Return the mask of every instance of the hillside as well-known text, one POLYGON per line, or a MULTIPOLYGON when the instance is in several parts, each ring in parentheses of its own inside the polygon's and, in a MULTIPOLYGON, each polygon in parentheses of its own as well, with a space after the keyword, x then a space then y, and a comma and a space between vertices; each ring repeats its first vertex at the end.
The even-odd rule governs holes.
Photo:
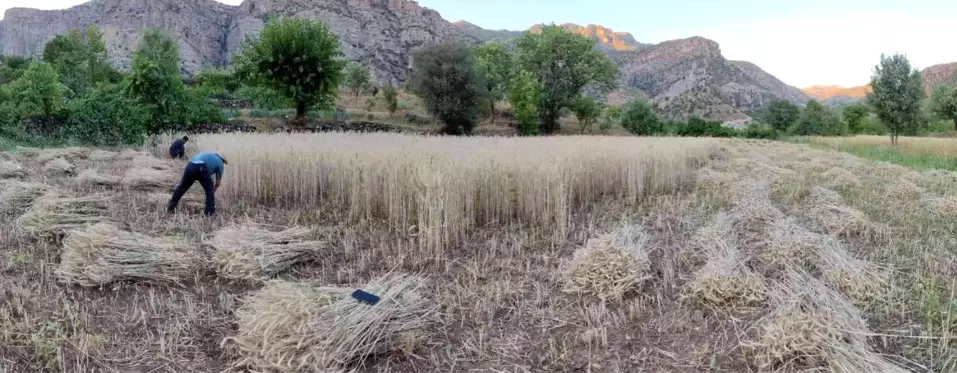
MULTIPOLYGON (((802 89, 807 95, 832 105, 858 101, 866 97, 867 94, 871 92, 871 88, 869 84, 868 85, 846 88, 835 85, 822 85, 814 86, 802 89)), ((957 62, 934 65, 921 71, 923 85, 928 96, 932 93, 935 88, 944 84, 952 84, 957 83, 957 62)))
POLYGON ((929 67, 921 71, 924 88, 929 96, 935 88, 940 85, 957 83, 957 62, 940 64, 929 67))
POLYGON ((434 11, 409 0, 247 0, 238 6, 224 5, 211 0, 94 0, 66 10, 43 11, 30 9, 9 9, 0 23, 0 54, 36 56, 41 54, 45 43, 56 35, 74 29, 97 23, 103 31, 109 55, 115 66, 122 69, 129 69, 131 52, 135 49, 141 30, 148 28, 161 28, 179 41, 183 73, 194 74, 204 68, 224 65, 240 50, 243 39, 261 32, 267 18, 275 16, 291 16, 322 20, 340 37, 347 59, 366 62, 373 67, 379 81, 403 81, 410 62, 412 49, 433 42, 457 38, 472 40, 434 11))

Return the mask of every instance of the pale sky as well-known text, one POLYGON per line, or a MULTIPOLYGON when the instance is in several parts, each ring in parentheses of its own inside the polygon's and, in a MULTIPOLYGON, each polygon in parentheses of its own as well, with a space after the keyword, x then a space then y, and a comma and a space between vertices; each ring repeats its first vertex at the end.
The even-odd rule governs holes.
MULTIPOLYGON (((584 0, 420 0, 419 4, 437 10, 449 21, 466 20, 485 28, 523 30, 535 23, 557 23, 600 24, 618 31, 631 32, 639 42, 652 43, 698 35, 718 41, 725 58, 750 61, 789 84, 800 87, 821 84, 852 86, 866 84, 881 54, 905 53, 917 67, 922 68, 941 63, 957 62, 957 49, 951 45, 957 33, 957 0, 680 0, 606 0, 602 1, 584 0)), ((13 7, 30 7, 46 9, 59 9, 82 3, 84 0, 0 0, 0 11, 13 7)), ((237 4, 242 0, 219 0, 224 3, 237 4)))

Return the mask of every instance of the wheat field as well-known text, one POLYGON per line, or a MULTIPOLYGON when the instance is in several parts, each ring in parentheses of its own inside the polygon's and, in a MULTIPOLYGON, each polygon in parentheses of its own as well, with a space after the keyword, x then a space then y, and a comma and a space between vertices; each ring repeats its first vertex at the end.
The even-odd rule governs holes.
MULTIPOLYGON (((200 188, 196 184, 177 214, 167 215, 164 205, 186 162, 150 157, 135 151, 114 152, 86 149, 21 149, 0 154, 10 170, 37 170, 52 159, 67 161, 77 173, 10 172, 0 186, 0 373, 15 372, 575 372, 957 372, 957 268, 953 259, 957 230, 957 172, 917 170, 798 144, 748 140, 574 137, 531 138, 454 138, 377 134, 197 135, 189 151, 219 150, 228 160, 216 218, 203 219, 200 188), (357 288, 380 297, 373 306, 350 296, 357 288)), ((165 145, 148 149, 162 155, 165 145)))

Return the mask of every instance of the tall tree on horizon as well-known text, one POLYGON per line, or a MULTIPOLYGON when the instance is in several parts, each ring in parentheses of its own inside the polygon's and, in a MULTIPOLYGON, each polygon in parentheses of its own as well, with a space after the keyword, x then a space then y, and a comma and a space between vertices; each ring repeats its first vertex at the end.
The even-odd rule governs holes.
POLYGON ((875 67, 871 82, 873 90, 868 96, 868 102, 878 117, 890 132, 892 147, 897 145, 900 134, 914 131, 921 126, 921 100, 925 97, 920 72, 912 67, 907 57, 901 54, 890 56, 881 55, 880 64, 875 67))

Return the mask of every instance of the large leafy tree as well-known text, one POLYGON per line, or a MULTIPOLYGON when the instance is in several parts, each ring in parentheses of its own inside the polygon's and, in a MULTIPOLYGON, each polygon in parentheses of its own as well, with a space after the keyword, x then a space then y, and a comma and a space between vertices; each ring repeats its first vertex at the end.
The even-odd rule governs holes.
POLYGON ((795 134, 807 136, 820 135, 824 133, 828 118, 826 108, 817 101, 812 99, 807 104, 799 120, 795 129, 795 134))
POLYGON ((23 117, 38 116, 44 118, 49 118, 58 112, 62 106, 67 89, 60 82, 59 76, 50 64, 41 62, 34 62, 26 70, 21 77, 12 83, 10 89, 13 101, 16 105, 19 116, 23 117))
POLYGON ((456 42, 446 42, 428 46, 417 51, 413 57, 413 70, 410 81, 411 90, 422 98, 428 110, 445 124, 444 132, 452 134, 470 133, 480 118, 481 106, 486 98, 485 84, 482 76, 476 68, 475 60, 469 47, 464 44, 456 42))
POLYGON ((24 57, 14 56, 0 56, 0 85, 6 84, 15 80, 20 77, 30 64, 30 60, 24 57))
POLYGON ((326 108, 334 104, 346 64, 341 49, 338 37, 323 23, 302 18, 288 19, 281 18, 270 21, 257 39, 247 41, 243 47, 242 54, 237 60, 238 72, 251 84, 264 86, 282 94, 295 103, 297 123, 304 124, 308 108, 315 106, 326 108))
POLYGON ((768 106, 767 108, 765 121, 773 128, 778 131, 785 132, 800 119, 801 113, 801 109, 791 102, 784 100, 773 100, 768 106))
POLYGON ((631 102, 627 107, 622 115, 621 122, 622 126, 626 128, 630 133, 641 136, 648 136, 661 133, 664 129, 663 125, 660 121, 650 105, 643 101, 636 100, 631 102))
POLYGON ((118 79, 118 73, 109 65, 105 44, 102 37, 102 33, 97 26, 91 25, 83 32, 76 30, 71 30, 66 34, 57 36, 46 44, 43 53, 43 60, 53 66, 60 76, 63 83, 69 88, 72 95, 77 96, 84 94, 96 85, 118 79))
POLYGON ((954 122, 954 128, 957 132, 957 87, 947 85, 943 85, 938 87, 934 90, 930 104, 930 107, 933 113, 942 119, 950 120, 954 122))
POLYGON ((870 110, 865 103, 856 103, 844 107, 842 114, 843 120, 847 125, 851 134, 858 134, 863 132, 865 128, 865 121, 870 113, 870 110))
POLYGON ((127 95, 148 108, 151 117, 148 129, 150 133, 157 133, 172 129, 178 129, 178 120, 180 105, 185 92, 184 85, 180 76, 178 47, 173 40, 158 30, 149 30, 144 34, 143 39, 134 55, 132 66, 132 71, 127 89, 127 95))
POLYGON ((520 71, 513 75, 509 85, 509 100, 515 114, 515 118, 518 123, 518 131, 521 136, 533 136, 539 134, 539 119, 538 106, 541 88, 538 82, 532 74, 526 71, 520 71))
POLYGON ((559 126, 558 122, 563 110, 569 107, 586 88, 593 87, 603 91, 609 91, 614 88, 617 82, 618 74, 615 64, 604 54, 595 47, 595 41, 555 25, 548 25, 541 28, 541 33, 526 32, 517 42, 519 64, 524 70, 532 72, 541 85, 542 89, 540 97, 539 108, 542 132, 547 134, 556 131, 559 126))
POLYGON ((897 146, 899 134, 914 132, 921 126, 921 100, 925 97, 920 73, 912 67, 906 56, 899 54, 891 56, 881 56, 880 64, 875 67, 871 82, 873 90, 868 96, 868 102, 881 121, 890 132, 892 145, 897 146))
POLYGON ((503 100, 508 93, 508 84, 511 78, 513 67, 513 58, 505 49, 502 44, 495 42, 489 42, 475 47, 474 52, 478 69, 484 76, 485 88, 488 93, 487 108, 487 115, 489 116, 490 122, 494 123, 495 115, 495 107, 496 103, 503 100))

